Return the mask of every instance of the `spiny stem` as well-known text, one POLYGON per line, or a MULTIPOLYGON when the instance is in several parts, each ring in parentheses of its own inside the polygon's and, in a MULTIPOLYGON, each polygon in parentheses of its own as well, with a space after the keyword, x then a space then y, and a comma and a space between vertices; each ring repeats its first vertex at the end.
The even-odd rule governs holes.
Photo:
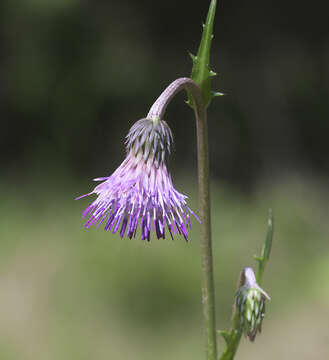
POLYGON ((163 92, 153 105, 146 117, 155 121, 163 118, 167 106, 172 99, 179 91, 183 89, 187 90, 192 97, 193 105, 196 119, 198 158, 199 203, 201 222, 201 236, 200 245, 202 273, 202 299, 204 322, 206 336, 207 356, 207 360, 217 360, 217 345, 216 334, 215 311, 215 294, 213 274, 212 246, 211 241, 210 203, 209 184, 209 169, 208 146, 208 133, 206 117, 206 108, 204 104, 201 91, 197 84, 192 80, 188 78, 179 78, 169 85, 163 92))

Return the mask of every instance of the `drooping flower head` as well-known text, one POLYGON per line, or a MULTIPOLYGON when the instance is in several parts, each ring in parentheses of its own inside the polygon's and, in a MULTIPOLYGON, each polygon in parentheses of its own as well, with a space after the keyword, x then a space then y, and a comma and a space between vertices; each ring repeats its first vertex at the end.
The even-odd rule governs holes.
POLYGON ((94 194, 98 195, 97 199, 89 205, 83 213, 83 217, 90 217, 84 227, 105 225, 104 229, 113 233, 119 232, 122 238, 125 234, 129 238, 135 237, 138 229, 140 227, 142 240, 150 240, 150 233, 154 232, 158 238, 165 238, 166 228, 173 239, 173 234, 181 234, 187 241, 188 235, 188 230, 191 226, 190 214, 192 214, 200 221, 197 217, 189 208, 186 203, 186 196, 180 193, 174 188, 170 174, 167 168, 167 160, 173 145, 172 133, 166 122, 162 120, 141 119, 132 126, 126 138, 126 158, 111 176, 93 179, 97 181, 104 181, 91 192, 76 199, 94 194))

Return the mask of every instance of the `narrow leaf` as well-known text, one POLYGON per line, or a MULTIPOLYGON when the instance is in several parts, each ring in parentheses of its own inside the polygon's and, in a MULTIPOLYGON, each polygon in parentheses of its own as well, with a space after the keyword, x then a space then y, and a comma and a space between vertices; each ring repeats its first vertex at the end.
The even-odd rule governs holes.
MULTIPOLYGON (((209 64, 210 60, 210 56, 211 42, 213 38, 213 28, 217 2, 216 0, 211 0, 205 25, 203 25, 203 31, 201 40, 197 55, 197 56, 193 58, 193 66, 191 75, 191 79, 195 81, 200 87, 205 105, 208 106, 210 102, 213 97, 211 90, 211 77, 216 74, 210 70, 209 64)), ((192 103, 190 97, 188 102, 191 106, 192 103)))

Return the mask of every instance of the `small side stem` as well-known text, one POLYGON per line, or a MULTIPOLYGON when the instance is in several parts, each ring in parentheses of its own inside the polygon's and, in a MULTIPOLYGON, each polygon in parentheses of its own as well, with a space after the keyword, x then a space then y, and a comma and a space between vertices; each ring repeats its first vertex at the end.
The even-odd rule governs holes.
POLYGON ((241 330, 237 329, 233 329, 230 333, 230 338, 226 345, 226 348, 222 355, 220 356, 220 360, 233 360, 236 353, 239 346, 240 341, 242 334, 241 330))
MULTIPOLYGON (((226 343, 226 347, 224 351, 219 358, 219 360, 233 360, 239 346, 240 341, 242 334, 242 330, 239 321, 238 312, 235 304, 233 308, 232 321, 232 327, 230 331, 220 331, 220 333, 224 338, 226 343)), ((267 234, 262 251, 260 257, 255 256, 255 258, 258 262, 257 281, 255 279, 252 281, 256 281, 253 285, 253 287, 257 286, 261 290, 265 297, 269 299, 268 295, 259 287, 262 281, 262 277, 267 263, 270 257, 273 235, 273 221, 272 210, 270 209, 269 213, 267 234)), ((241 275, 240 280, 238 287, 242 286, 241 281, 241 275)))
POLYGON ((206 115, 206 109, 199 86, 192 80, 188 78, 179 78, 170 84, 163 92, 153 105, 146 117, 155 121, 163 118, 167 106, 172 99, 180 90, 184 89, 188 91, 192 98, 196 120, 197 136, 198 160, 199 198, 200 215, 201 219, 201 238, 200 242, 201 250, 202 282, 202 301, 207 353, 207 360, 217 360, 217 346, 216 333, 215 310, 215 295, 213 269, 211 234, 210 207, 209 174, 208 139, 208 133, 206 115))

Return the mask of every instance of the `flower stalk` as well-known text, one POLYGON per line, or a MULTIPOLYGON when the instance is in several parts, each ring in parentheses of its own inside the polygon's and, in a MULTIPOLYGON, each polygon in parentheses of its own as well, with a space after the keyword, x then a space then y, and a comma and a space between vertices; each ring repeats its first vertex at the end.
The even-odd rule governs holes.
POLYGON ((163 118, 167 106, 173 97, 184 88, 191 96, 196 119, 197 137, 199 200, 199 208, 201 220, 201 230, 200 243, 201 255, 202 277, 202 299, 204 322, 206 336, 207 360, 216 360, 217 356, 216 324, 215 321, 215 294, 213 272, 212 245, 211 238, 210 203, 209 177, 208 134, 206 112, 206 108, 203 101, 202 93, 194 81, 188 78, 179 78, 169 85, 163 92, 155 102, 148 113, 147 117, 155 122, 163 118))
POLYGON ((213 266, 210 207, 209 164, 208 136, 207 113, 206 109, 213 97, 223 94, 211 91, 211 78, 217 74, 209 69, 211 44, 213 37, 213 30, 217 1, 211 0, 198 51, 196 56, 191 54, 193 65, 191 79, 186 78, 182 78, 175 81, 163 92, 164 97, 157 100, 150 110, 148 116, 155 119, 162 118, 163 112, 173 96, 182 88, 186 88, 188 95, 188 103, 194 110, 196 120, 197 136, 198 170, 199 200, 199 208, 201 220, 200 239, 200 250, 202 274, 202 300, 204 324, 206 343, 206 356, 207 360, 217 360, 217 343, 216 328, 215 305, 215 295, 213 266))
POLYGON ((202 300, 204 324, 206 344, 206 360, 217 360, 217 346, 215 304, 215 292, 213 268, 212 242, 211 233, 210 192, 209 175, 208 125, 206 109, 214 97, 222 95, 222 93, 211 91, 211 78, 217 74, 210 67, 210 54, 214 23, 217 4, 217 0, 211 0, 210 3, 205 25, 204 25, 200 44, 196 56, 190 54, 193 62, 191 77, 200 87, 203 103, 203 108, 201 113, 198 112, 196 105, 193 101, 193 94, 188 93, 188 104, 193 106, 196 115, 197 137, 198 161, 199 204, 201 220, 200 243, 200 248, 202 275, 202 300))
POLYGON ((207 360, 216 360, 217 358, 216 320, 215 315, 215 293, 213 269, 212 243, 211 234, 210 199, 209 168, 208 131, 206 116, 202 117, 197 117, 197 136, 198 158, 198 171, 199 193, 199 208, 201 219, 200 248, 202 272, 202 295, 203 313, 206 336, 207 360))

